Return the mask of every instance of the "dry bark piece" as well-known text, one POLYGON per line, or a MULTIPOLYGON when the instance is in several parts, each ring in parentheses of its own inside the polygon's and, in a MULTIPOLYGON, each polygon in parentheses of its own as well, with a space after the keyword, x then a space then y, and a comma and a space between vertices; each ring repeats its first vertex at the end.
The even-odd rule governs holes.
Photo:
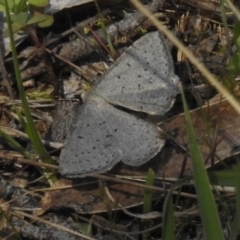
MULTIPOLYGON (((39 217, 39 221, 33 223, 29 223, 25 221, 21 218, 12 216, 9 220, 11 221, 11 225, 7 223, 1 230, 0 237, 14 236, 11 238, 3 238, 8 240, 13 239, 17 239, 17 235, 18 233, 18 238, 22 237, 27 239, 36 240, 40 239, 45 240, 51 239, 52 240, 66 240, 64 239, 73 240, 82 240, 86 239, 69 232, 61 228, 66 228, 74 231, 78 233, 78 229, 74 223, 66 217, 51 213, 49 213, 42 217, 39 217), (49 224, 41 222, 41 220, 50 222, 54 224, 58 227, 54 227, 49 224), (14 226, 14 231, 13 229, 14 226)), ((91 238, 86 238, 89 239, 91 238)))
POLYGON ((38 201, 36 197, 36 193, 35 195, 30 195, 30 192, 26 192, 25 190, 18 187, 14 187, 11 183, 7 182, 4 178, 0 177, 0 195, 3 199, 7 201, 12 200, 11 202, 11 206, 13 207, 33 209, 37 207, 38 205, 38 201))

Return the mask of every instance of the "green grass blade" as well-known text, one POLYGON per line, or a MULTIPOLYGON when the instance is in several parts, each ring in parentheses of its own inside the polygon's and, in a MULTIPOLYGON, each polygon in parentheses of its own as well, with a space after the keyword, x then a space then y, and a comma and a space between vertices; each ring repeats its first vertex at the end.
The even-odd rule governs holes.
POLYGON ((101 28, 106 39, 111 53, 111 55, 114 59, 116 56, 116 52, 112 43, 111 39, 104 23, 102 14, 101 13, 99 6, 96 0, 95 3, 95 4, 101 17, 100 20, 101 28))
POLYGON ((192 179, 191 177, 186 177, 181 179, 172 185, 170 189, 169 189, 164 201, 163 210, 163 215, 162 234, 162 238, 163 240, 167 240, 176 239, 175 234, 175 226, 174 213, 172 195, 173 191, 183 183, 183 182, 188 181, 192 179))
POLYGON ((240 164, 238 161, 235 167, 234 166, 235 174, 235 183, 236 199, 236 206, 237 220, 236 218, 238 228, 238 232, 240 232, 240 175, 239 177, 240 169, 240 164))
MULTIPOLYGON (((9 36, 10 40, 13 59, 15 72, 19 91, 20 96, 23 106, 27 121, 25 125, 25 130, 29 137, 37 153, 44 163, 52 164, 54 163, 48 153, 45 149, 42 143, 35 127, 31 113, 28 105, 27 100, 22 82, 21 73, 20 75, 19 65, 17 57, 16 48, 14 43, 13 32, 11 22, 10 14, 7 0, 4 0, 4 3, 6 11, 6 16, 9 33, 9 36)), ((57 179, 53 175, 51 178, 53 182, 57 179)))
MULTIPOLYGON (((153 191, 150 189, 145 189, 144 192, 143 208, 143 212, 144 214, 147 213, 151 212, 152 206, 153 195, 153 191)), ((146 182, 146 186, 153 186, 154 182, 154 173, 152 169, 149 169, 148 172, 146 182)))
POLYGON ((188 135, 189 139, 189 146, 191 158, 192 159, 193 175, 197 193, 199 203, 200 213, 204 230, 205 239, 210 240, 215 239, 222 240, 224 239, 218 214, 216 205, 214 199, 207 173, 205 168, 203 159, 198 144, 191 120, 186 100, 182 89, 181 87, 181 91, 184 109, 188 135))
MULTIPOLYGON (((145 214, 151 212, 152 209, 153 193, 152 189, 148 189, 146 188, 144 189, 143 206, 143 213, 145 214)), ((147 177, 145 185, 148 186, 153 186, 154 182, 154 178, 155 176, 153 171, 151 168, 148 170, 147 177)), ((149 221, 145 220, 143 220, 142 223, 142 228, 147 230, 149 221)), ((147 240, 149 238, 149 234, 148 233, 144 233, 142 238, 143 240, 147 240)))
POLYGON ((172 198, 172 193, 170 190, 164 202, 163 218, 162 233, 162 239, 165 240, 175 240, 175 225, 174 214, 172 198))
POLYGON ((30 159, 31 159, 31 155, 14 139, 3 131, 2 131, 0 127, 0 134, 6 141, 7 142, 11 144, 16 150, 22 154, 25 158, 30 159))

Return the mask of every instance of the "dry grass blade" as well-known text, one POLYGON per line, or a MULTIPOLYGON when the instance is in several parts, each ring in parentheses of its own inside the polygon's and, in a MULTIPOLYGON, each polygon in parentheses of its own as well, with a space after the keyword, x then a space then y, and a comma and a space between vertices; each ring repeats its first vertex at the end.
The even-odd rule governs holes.
POLYGON ((10 151, 1 150, 3 151, 0 151, 0 158, 2 158, 6 159, 10 161, 17 161, 21 163, 24 163, 30 165, 46 168, 54 170, 59 170, 59 167, 55 165, 39 162, 36 161, 39 160, 39 157, 36 155, 31 154, 31 160, 24 158, 21 153, 10 151))
POLYGON ((236 111, 240 114, 240 106, 238 102, 234 96, 223 86, 213 74, 211 74, 209 70, 194 56, 192 52, 179 41, 162 23, 145 8, 143 4, 142 4, 137 0, 130 0, 136 7, 138 9, 153 22, 158 29, 180 50, 184 53, 184 54, 194 66, 196 66, 199 71, 204 75, 209 82, 211 84, 225 97, 236 111))

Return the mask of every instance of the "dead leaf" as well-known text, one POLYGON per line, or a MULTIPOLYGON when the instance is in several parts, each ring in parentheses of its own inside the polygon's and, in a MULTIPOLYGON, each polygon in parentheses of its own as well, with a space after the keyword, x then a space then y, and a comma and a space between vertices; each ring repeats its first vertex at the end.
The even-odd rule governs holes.
MULTIPOLYGON (((40 207, 44 212, 49 209, 69 208, 72 209, 78 213, 92 214, 106 211, 107 209, 112 210, 119 209, 116 204, 113 203, 109 200, 104 191, 96 182, 91 183, 91 181, 87 184, 78 187, 73 185, 71 181, 67 181, 63 179, 58 182, 58 187, 60 183, 62 186, 71 185, 73 186, 68 189, 64 189, 52 191, 45 194, 40 203, 40 207)), ((126 184, 116 183, 108 183, 107 185, 110 192, 116 202, 121 203, 123 207, 130 207, 138 205, 142 202, 143 198, 143 189, 126 184)), ((89 177, 87 180, 89 181, 89 177)))

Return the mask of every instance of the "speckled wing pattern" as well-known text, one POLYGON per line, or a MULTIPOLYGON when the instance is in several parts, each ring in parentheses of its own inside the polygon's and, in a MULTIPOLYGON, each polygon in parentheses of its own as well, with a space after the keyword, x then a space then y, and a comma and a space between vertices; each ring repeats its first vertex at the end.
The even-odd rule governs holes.
POLYGON ((178 93, 178 78, 174 73, 172 58, 162 36, 159 32, 151 32, 138 40, 122 54, 108 71, 96 87, 95 90, 100 96, 113 104, 121 106, 136 111, 145 112, 152 115, 163 115, 171 108, 174 102, 176 94, 178 93))
POLYGON ((60 162, 60 170, 62 174, 68 177, 82 177, 90 175, 94 173, 105 172, 112 168, 117 163, 121 160, 128 165, 137 166, 146 162, 146 159, 150 159, 158 153, 165 142, 159 138, 158 133, 157 126, 136 117, 123 111, 119 110, 111 105, 103 99, 91 94, 87 100, 79 110, 76 121, 74 120, 76 124, 66 140, 65 146, 61 153, 60 162))
POLYGON ((130 166, 138 166, 147 162, 159 152, 164 144, 164 140, 160 138, 157 126, 154 125, 131 114, 118 109, 114 105, 121 106, 136 111, 144 112, 155 115, 162 115, 170 109, 178 92, 178 79, 174 74, 172 60, 168 49, 165 45, 162 35, 158 32, 153 32, 144 36, 138 40, 129 48, 120 57, 99 81, 99 82, 87 98, 84 104, 80 107, 73 121, 72 129, 67 138, 60 156, 60 170, 62 174, 68 177, 82 177, 91 175, 95 173, 100 173, 108 171, 117 163, 121 161, 130 166))

